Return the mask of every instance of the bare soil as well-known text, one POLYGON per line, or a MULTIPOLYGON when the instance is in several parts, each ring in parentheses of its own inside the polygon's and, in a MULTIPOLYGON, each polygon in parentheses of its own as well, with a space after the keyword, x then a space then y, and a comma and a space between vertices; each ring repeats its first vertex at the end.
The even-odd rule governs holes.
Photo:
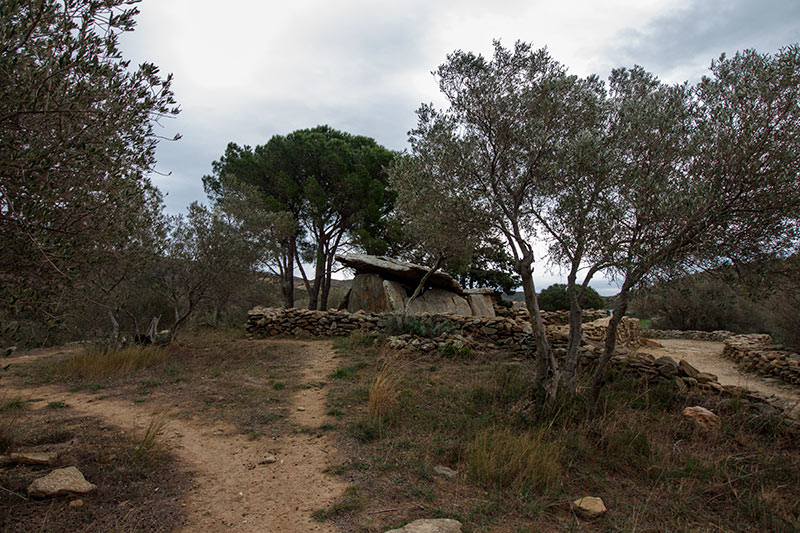
MULTIPOLYGON (((344 483, 322 472, 335 461, 333 444, 318 429, 326 419, 324 379, 336 366, 330 342, 258 341, 264 348, 281 353, 301 366, 302 381, 314 383, 291 391, 284 406, 289 421, 280 431, 273 430, 271 435, 253 439, 251 435, 243 435, 235 423, 206 416, 186 416, 185 405, 160 389, 149 402, 131 401, 130 396, 102 397, 80 391, 68 392, 62 386, 48 385, 26 386, 20 379, 4 380, 3 388, 5 395, 42 399, 41 404, 58 401, 66 403, 76 413, 91 416, 134 434, 143 434, 154 414, 163 413, 169 416, 165 436, 168 446, 193 476, 193 483, 183 502, 185 517, 184 531, 334 531, 333 525, 314 521, 311 515, 314 511, 331 503, 344 491, 344 483), (269 462, 269 456, 274 456, 278 462, 269 462)), ((43 351, 33 356, 25 354, 12 360, 16 364, 27 364, 54 353, 43 351)), ((265 395, 272 393, 272 385, 261 383, 265 395)))
POLYGON ((657 357, 667 355, 671 356, 678 361, 685 360, 701 371, 713 374, 718 377, 720 384, 727 386, 737 386, 786 399, 792 402, 800 402, 800 391, 795 387, 783 384, 776 380, 758 375, 741 371, 734 362, 722 357, 724 344, 719 342, 679 339, 658 339, 652 342, 659 344, 662 348, 649 346, 639 350, 657 357))

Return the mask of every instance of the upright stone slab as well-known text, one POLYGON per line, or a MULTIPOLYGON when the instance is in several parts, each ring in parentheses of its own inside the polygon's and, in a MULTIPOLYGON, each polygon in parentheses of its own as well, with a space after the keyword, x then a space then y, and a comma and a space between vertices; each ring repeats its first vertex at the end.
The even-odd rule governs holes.
POLYGON ((411 303, 410 310, 411 314, 420 314, 424 313, 435 314, 452 314, 464 316, 472 316, 472 311, 469 304, 466 299, 452 292, 442 289, 434 288, 425 291, 411 303))
POLYGON ((496 317, 496 314, 492 294, 495 292, 491 289, 471 289, 465 291, 470 308, 472 312, 472 316, 481 317, 496 317))
POLYGON ((384 280, 383 283, 384 293, 387 300, 388 307, 395 312, 403 312, 408 298, 406 294, 406 288, 400 283, 388 280, 384 280))
POLYGON ((354 278, 352 289, 349 296, 347 309, 350 313, 354 313, 360 310, 377 313, 389 312, 393 310, 386 296, 383 280, 379 274, 359 274, 354 278))

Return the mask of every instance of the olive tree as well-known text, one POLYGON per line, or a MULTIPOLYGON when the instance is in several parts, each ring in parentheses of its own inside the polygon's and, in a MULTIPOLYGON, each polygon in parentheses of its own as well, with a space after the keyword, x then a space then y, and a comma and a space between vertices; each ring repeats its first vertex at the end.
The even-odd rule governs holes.
MULTIPOLYGON (((477 216, 472 210, 473 203, 471 197, 462 195, 460 190, 447 187, 448 180, 440 178, 454 170, 452 156, 445 151, 438 151, 439 145, 430 145, 437 153, 428 153, 426 157, 411 157, 406 155, 396 158, 389 170, 389 184, 397 196, 395 204, 396 213, 403 226, 404 234, 421 249, 423 260, 429 264, 428 270, 406 302, 403 317, 408 314, 411 304, 424 290, 427 280, 448 261, 469 261, 475 247, 477 216)), ((419 150, 425 149, 418 145, 419 150)))
POLYGON ((171 89, 171 76, 162 77, 154 64, 145 63, 133 69, 117 47, 120 33, 133 30, 136 10, 128 0, 8 0, 0 3, 0 298, 5 308, 15 312, 29 309, 56 318, 76 292, 85 296, 86 278, 101 265, 108 265, 127 249, 130 237, 149 223, 160 209, 160 195, 147 177, 155 163, 155 150, 158 139, 153 123, 178 112, 171 89))
POLYGON ((493 58, 488 60, 482 56, 458 50, 448 56, 446 62, 434 72, 449 107, 441 111, 428 104, 418 110, 418 126, 411 133, 412 156, 427 160, 431 153, 444 152, 454 161, 452 172, 434 174, 436 179, 445 180, 445 187, 473 200, 473 211, 481 213, 483 236, 497 236, 505 241, 521 281, 537 342, 535 384, 537 389, 546 388, 551 396, 555 394, 560 377, 559 366, 549 346, 533 280, 535 238, 542 230, 542 199, 554 177, 559 175, 565 153, 564 146, 576 143, 586 130, 595 126, 597 101, 602 101, 599 85, 595 79, 584 79, 571 75, 543 49, 534 51, 528 44, 518 42, 511 51, 495 41, 493 58))
POLYGON ((618 191, 621 214, 613 267, 621 286, 614 317, 610 321, 604 351, 594 373, 590 411, 596 411, 607 364, 615 348, 617 326, 628 307, 632 290, 643 281, 669 272, 696 271, 734 262, 747 262, 769 255, 785 256, 797 250, 800 205, 800 49, 795 44, 772 56, 747 51, 712 62, 711 73, 693 88, 685 85, 666 86, 640 68, 615 70, 611 78, 612 119, 610 133, 616 155, 613 165, 625 186, 618 191))

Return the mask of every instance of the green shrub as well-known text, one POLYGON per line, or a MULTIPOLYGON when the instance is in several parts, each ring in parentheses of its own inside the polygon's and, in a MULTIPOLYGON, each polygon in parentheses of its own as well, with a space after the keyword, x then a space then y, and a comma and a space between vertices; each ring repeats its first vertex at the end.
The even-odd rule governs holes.
MULTIPOLYGON (((570 305, 567 293, 567 286, 564 284, 554 284, 542 290, 538 296, 539 306, 544 311, 570 310, 570 305)), ((584 309, 603 309, 605 306, 605 301, 593 288, 587 287, 580 306, 584 309)))
POLYGON ((473 352, 471 348, 467 347, 458 347, 449 343, 438 348, 438 352, 445 357, 456 359, 469 359, 473 357, 473 352))
POLYGON ((430 338, 438 337, 442 335, 452 333, 455 329, 450 321, 445 318, 430 316, 415 316, 411 315, 404 318, 402 315, 388 315, 383 319, 381 324, 382 328, 387 334, 392 335, 411 334, 419 337, 430 338))

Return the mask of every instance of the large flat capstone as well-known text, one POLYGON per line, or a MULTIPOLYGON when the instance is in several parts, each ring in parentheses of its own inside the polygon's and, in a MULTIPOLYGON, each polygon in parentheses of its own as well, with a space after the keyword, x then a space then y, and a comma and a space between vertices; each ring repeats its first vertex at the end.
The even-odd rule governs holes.
MULTIPOLYGON (((357 274, 379 274, 384 279, 415 285, 428 273, 429 268, 416 264, 403 262, 393 258, 382 256, 376 256, 364 254, 348 254, 346 255, 337 255, 336 260, 345 266, 354 269, 357 274)), ((463 296, 463 291, 456 280, 446 273, 439 271, 431 274, 426 283, 430 287, 445 289, 463 296)))

